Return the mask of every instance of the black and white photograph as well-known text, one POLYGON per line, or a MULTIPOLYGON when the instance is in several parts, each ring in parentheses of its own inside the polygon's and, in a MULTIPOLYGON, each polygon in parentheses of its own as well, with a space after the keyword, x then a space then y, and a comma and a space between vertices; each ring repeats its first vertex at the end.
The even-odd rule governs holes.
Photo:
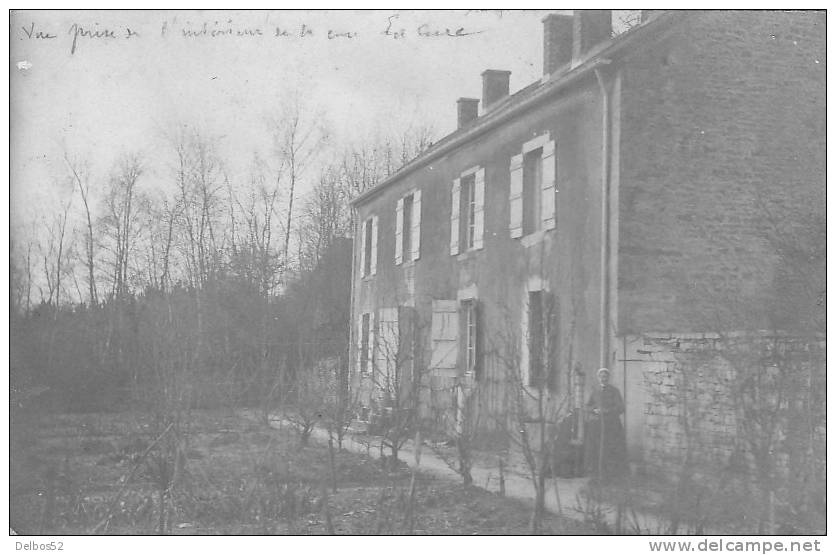
MULTIPOLYGON (((9 10, 9 543, 15 550, 83 552, 94 536, 153 536, 157 547, 166 536, 258 536, 260 550, 297 552, 310 540, 278 545, 264 536, 572 536, 572 552, 614 535, 637 553, 699 551, 822 552, 826 534, 826 113, 827 12, 823 9, 392 9, 338 10, 9 10)), ((536 544, 559 551, 561 538, 536 544)))

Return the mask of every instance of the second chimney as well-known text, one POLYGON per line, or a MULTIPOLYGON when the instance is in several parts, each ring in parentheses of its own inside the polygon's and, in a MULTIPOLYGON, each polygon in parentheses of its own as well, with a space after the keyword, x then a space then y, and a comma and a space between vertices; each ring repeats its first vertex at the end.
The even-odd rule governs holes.
POLYGON ((457 101, 457 128, 462 128, 478 117, 478 108, 479 100, 471 98, 459 98, 457 101))
POLYGON ((573 55, 573 62, 577 62, 593 47, 598 44, 610 39, 612 34, 612 10, 574 10, 574 32, 573 55))
POLYGON ((547 75, 553 74, 560 68, 571 63, 572 58, 573 40, 573 17, 569 15, 553 14, 548 15, 542 20, 544 25, 544 66, 543 73, 547 75))
POLYGON ((489 69, 482 72, 482 100, 483 110, 487 111, 491 106, 509 95, 510 76, 511 72, 506 70, 493 70, 489 69))

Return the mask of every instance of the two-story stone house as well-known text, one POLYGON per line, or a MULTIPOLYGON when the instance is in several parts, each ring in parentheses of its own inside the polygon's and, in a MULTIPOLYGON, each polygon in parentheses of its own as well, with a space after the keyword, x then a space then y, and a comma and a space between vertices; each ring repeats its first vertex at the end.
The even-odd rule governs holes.
MULTIPOLYGON (((506 410, 509 368, 525 387, 547 391, 550 401, 580 407, 599 367, 609 367, 626 400, 625 423, 632 455, 638 457, 660 438, 649 431, 653 413, 649 377, 662 356, 649 354, 648 338, 704 339, 708 320, 730 298, 752 307, 776 291, 782 264, 764 239, 757 199, 779 200, 785 218, 807 220, 824 199, 825 18, 821 13, 642 11, 640 23, 615 35, 609 10, 579 10, 573 16, 554 14, 544 18, 544 66, 542 78, 510 95, 510 72, 492 69, 484 70, 482 99, 458 99, 458 128, 383 182, 354 199, 355 227, 352 288, 353 380, 372 398, 384 403, 386 387, 420 387, 424 413, 461 418, 462 396, 473 394, 483 415, 497 415, 506 410)), ((734 329, 764 329, 758 318, 736 310, 720 325, 734 329)))

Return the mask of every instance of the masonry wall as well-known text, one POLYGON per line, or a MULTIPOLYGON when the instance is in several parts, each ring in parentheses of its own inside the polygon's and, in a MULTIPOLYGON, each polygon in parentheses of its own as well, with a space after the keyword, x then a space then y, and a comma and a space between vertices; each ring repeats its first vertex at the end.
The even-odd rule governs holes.
MULTIPOLYGON (((548 282, 548 289, 557 296, 559 305, 561 393, 565 393, 569 370, 576 366, 592 376, 597 367, 600 268, 601 106, 594 75, 589 74, 579 85, 438 159, 432 160, 357 207, 360 221, 375 213, 379 218, 378 275, 364 279, 359 277, 359 241, 355 245, 354 328, 362 311, 401 304, 409 299, 407 280, 414 280, 414 304, 420 317, 419 334, 425 364, 430 358, 430 336, 431 306, 433 299, 457 299, 458 291, 469 288, 477 292, 481 313, 481 340, 486 356, 480 385, 481 406, 485 413, 504 414, 502 384, 505 379, 503 362, 491 353, 508 348, 509 337, 521 342, 521 324, 528 280, 534 276, 548 282), (509 203, 510 159, 521 152, 523 143, 546 132, 556 141, 557 173, 556 229, 544 233, 542 239, 527 247, 520 239, 509 237, 509 203), (451 183, 464 171, 477 165, 485 168, 484 248, 455 256, 450 254, 451 183), (416 187, 422 189, 421 257, 415 262, 398 266, 394 264, 395 210, 397 199, 416 187)), ((434 375, 432 382, 435 389, 452 388, 453 378, 434 375)))
MULTIPOLYGON (((824 242, 825 146, 825 17, 823 12, 751 11, 710 11, 685 14, 615 62, 611 70, 622 72, 621 106, 618 263, 618 334, 655 330, 701 331, 721 325, 729 329, 767 328, 769 318, 799 310, 800 317, 814 309, 815 297, 804 291, 793 277, 793 267, 799 263, 776 249, 773 231, 777 227, 801 245, 824 242), (789 296, 794 298, 769 314, 761 308, 789 296)), ((824 275, 824 251, 810 270, 824 275)), ((785 328, 797 322, 783 322, 785 328)))
POLYGON ((629 376, 626 392, 641 412, 630 416, 639 431, 632 440, 637 469, 658 480, 676 484, 686 475, 718 496, 727 488, 755 491, 762 485, 761 464, 767 460, 775 466, 768 485, 774 489, 778 506, 799 507, 822 501, 826 455, 825 348, 823 337, 801 337, 775 336, 762 333, 706 334, 647 334, 625 338, 629 376), (771 450, 760 451, 752 440, 765 436, 773 417, 775 425, 771 450))

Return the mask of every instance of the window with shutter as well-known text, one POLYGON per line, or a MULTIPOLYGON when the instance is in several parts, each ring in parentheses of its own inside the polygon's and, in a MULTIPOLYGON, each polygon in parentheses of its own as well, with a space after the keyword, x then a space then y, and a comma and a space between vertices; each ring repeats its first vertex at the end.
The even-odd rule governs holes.
POLYGON ((509 199, 510 209, 509 228, 511 237, 517 238, 530 235, 538 236, 541 232, 556 228, 556 163, 555 142, 549 139, 549 134, 544 134, 525 143, 521 153, 511 159, 511 173, 509 199))
POLYGON ((370 247, 370 258, 369 271, 370 275, 375 275, 377 267, 378 241, 378 216, 373 216, 371 220, 370 247))
POLYGON ((475 196, 474 209, 474 235, 473 248, 478 249, 483 248, 484 236, 484 219, 485 185, 485 172, 484 168, 480 168, 475 175, 475 188, 474 192, 475 196))
POLYGON ((457 178, 453 182, 451 197, 451 207, 450 240, 450 255, 457 255, 459 252, 459 241, 460 229, 459 225, 460 217, 460 202, 461 180, 457 178))
POLYGON ((526 382, 528 386, 537 388, 546 387, 552 392, 557 390, 558 356, 559 337, 558 332, 558 309, 556 297, 549 292, 544 290, 528 291, 527 354, 526 382))
POLYGON ((362 222, 361 229, 361 243, 360 262, 361 276, 366 277, 370 272, 370 258, 369 254, 371 245, 370 219, 362 222))
POLYGON ((463 374, 466 376, 475 376, 478 370, 478 352, 477 348, 478 332, 478 323, 477 300, 473 299, 462 300, 460 318, 461 331, 462 359, 463 374))
POLYGON ((445 375, 455 376, 455 372, 458 355, 458 303, 454 300, 434 300, 432 304, 432 320, 431 324, 432 348, 430 367, 445 375))
POLYGON ((540 208, 542 193, 542 147, 524 154, 523 161, 523 234, 526 235, 536 232, 541 228, 541 212, 540 208))
POLYGON ((358 356, 359 374, 364 377, 369 375, 370 367, 369 369, 370 339, 370 314, 365 313, 361 315, 360 328, 358 340, 358 356))
POLYGON ((475 233, 475 208, 476 204, 475 193, 475 175, 471 174, 461 178, 461 215, 462 227, 461 234, 464 250, 469 250, 474 247, 475 233))
MULTIPOLYGON (((417 260, 420 256, 421 222, 421 190, 416 190, 412 196, 411 222, 411 260, 417 260)), ((410 228, 405 228, 405 234, 410 228)))
POLYGON ((404 246, 404 214, 405 198, 401 198, 396 202, 395 235, 395 264, 398 265, 403 262, 404 246))
POLYGON ((378 386, 388 391, 397 386, 399 365, 401 362, 398 326, 399 320, 398 308, 381 308, 378 313, 377 354, 378 386))
POLYGON ((522 237, 523 229, 522 223, 523 219, 523 155, 517 155, 511 158, 510 171, 509 210, 509 226, 510 236, 514 238, 522 237))
POLYGON ((542 228, 546 230, 554 229, 556 226, 556 195, 557 191, 556 186, 556 166, 555 145, 554 141, 549 141, 542 147, 541 162, 541 212, 540 217, 542 221, 542 228))
POLYGON ((460 253, 483 248, 484 236, 484 208, 485 186, 485 172, 483 168, 476 167, 466 171, 459 178, 454 181, 451 223, 451 254, 455 255, 460 253))
POLYGON ((545 338, 545 326, 543 310, 543 291, 530 291, 528 295, 528 386, 540 388, 542 386, 545 373, 544 366, 545 358, 544 354, 545 338))

